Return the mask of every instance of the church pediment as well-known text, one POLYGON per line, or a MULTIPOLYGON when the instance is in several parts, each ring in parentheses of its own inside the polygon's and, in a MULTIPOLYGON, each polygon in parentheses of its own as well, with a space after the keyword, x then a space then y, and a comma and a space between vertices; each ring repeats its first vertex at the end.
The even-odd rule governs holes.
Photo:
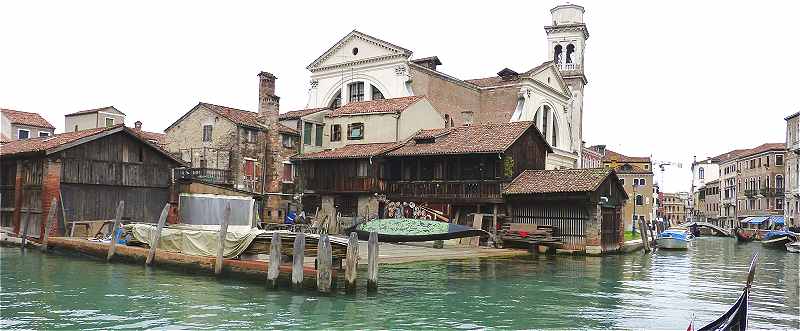
POLYGON ((551 61, 548 61, 539 66, 528 71, 527 74, 533 79, 542 84, 562 93, 567 96, 571 95, 568 85, 563 79, 559 71, 551 61))
POLYGON ((412 52, 406 49, 360 32, 353 30, 314 61, 306 67, 312 71, 329 67, 345 64, 363 61, 400 56, 407 58, 411 56, 412 52))

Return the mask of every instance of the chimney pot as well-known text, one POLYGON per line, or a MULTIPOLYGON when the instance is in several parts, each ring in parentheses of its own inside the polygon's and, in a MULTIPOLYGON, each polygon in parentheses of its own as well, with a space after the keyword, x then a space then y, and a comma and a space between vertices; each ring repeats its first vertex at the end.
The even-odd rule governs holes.
POLYGON ((141 121, 137 121, 133 124, 135 125, 135 129, 137 130, 141 130, 142 128, 142 123, 141 121))

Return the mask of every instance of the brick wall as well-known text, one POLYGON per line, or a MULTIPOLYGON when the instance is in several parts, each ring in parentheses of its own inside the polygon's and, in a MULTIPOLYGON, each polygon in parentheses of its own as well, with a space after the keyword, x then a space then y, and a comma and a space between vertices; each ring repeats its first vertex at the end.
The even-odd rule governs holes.
POLYGON ((61 164, 60 160, 48 160, 45 166, 42 186, 41 219, 40 232, 43 236, 45 232, 45 227, 47 222, 47 218, 51 208, 55 208, 54 219, 49 229, 46 230, 52 235, 56 235, 59 231, 60 208, 59 207, 61 176, 61 164), (56 205, 51 205, 52 201, 56 201, 56 205))

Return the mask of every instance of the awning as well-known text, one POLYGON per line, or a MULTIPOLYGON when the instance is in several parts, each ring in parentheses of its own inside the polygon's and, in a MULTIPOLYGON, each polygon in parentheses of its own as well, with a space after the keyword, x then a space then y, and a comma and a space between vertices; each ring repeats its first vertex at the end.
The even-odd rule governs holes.
POLYGON ((769 218, 770 222, 771 223, 777 225, 784 225, 784 216, 780 215, 774 215, 776 216, 772 216, 769 218))
POLYGON ((756 224, 760 224, 767 220, 770 217, 765 217, 748 217, 742 220, 741 222, 743 223, 756 224))

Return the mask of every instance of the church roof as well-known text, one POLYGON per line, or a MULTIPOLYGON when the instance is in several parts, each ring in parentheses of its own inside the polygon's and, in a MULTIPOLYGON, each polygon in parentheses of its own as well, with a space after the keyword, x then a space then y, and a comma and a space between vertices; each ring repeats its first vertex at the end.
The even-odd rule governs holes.
POLYGON ((337 50, 343 46, 348 40, 355 37, 364 39, 404 55, 410 58, 412 51, 372 36, 366 34, 356 30, 353 30, 346 35, 321 55, 306 67, 310 70, 320 65, 325 60, 333 54, 337 50))

